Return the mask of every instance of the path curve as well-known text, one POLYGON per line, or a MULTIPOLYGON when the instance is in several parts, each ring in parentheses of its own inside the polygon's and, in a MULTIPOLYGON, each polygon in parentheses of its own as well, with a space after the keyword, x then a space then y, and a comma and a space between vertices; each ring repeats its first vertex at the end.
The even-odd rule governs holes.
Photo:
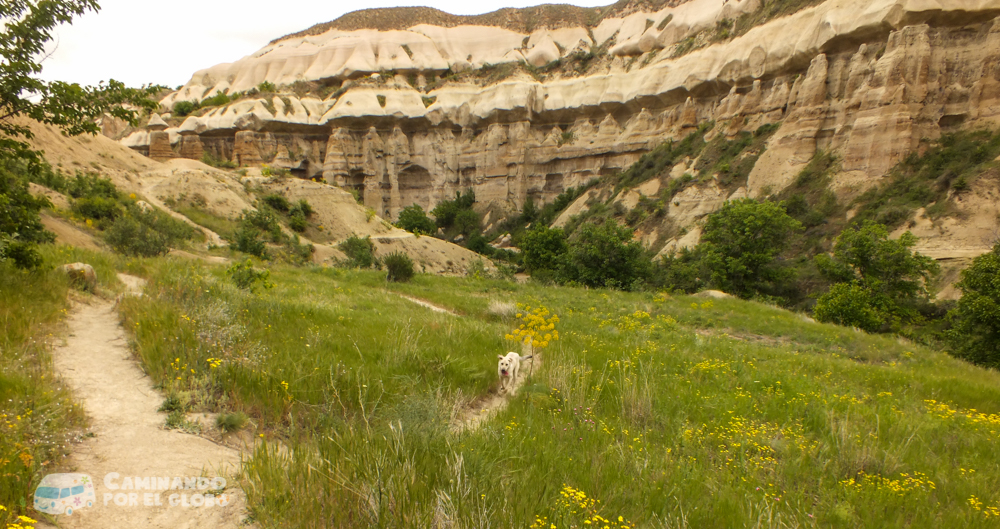
MULTIPOLYGON (((53 349, 55 373, 73 390, 75 397, 81 401, 90 419, 92 436, 77 444, 62 471, 88 474, 94 479, 96 499, 94 506, 56 517, 59 527, 74 528, 142 527, 175 529, 208 527, 219 528, 241 528, 245 510, 245 502, 234 476, 240 460, 239 452, 198 436, 163 429, 165 414, 156 412, 164 399, 134 361, 113 302, 91 297, 88 301, 75 303, 67 321, 68 333, 64 344, 53 349), (159 491, 162 506, 143 506, 144 494, 158 491, 107 490, 104 479, 111 473, 118 473, 121 477, 111 482, 121 487, 125 477, 223 477, 229 482, 225 492, 230 500, 226 507, 185 508, 181 506, 169 507, 169 495, 176 493, 196 494, 201 491, 159 491), (137 493, 138 506, 116 506, 113 500, 105 506, 104 493, 137 493)), ((139 293, 145 282, 139 278, 119 273, 120 278, 132 293, 139 293)), ((54 527, 41 522, 37 527, 54 527)))

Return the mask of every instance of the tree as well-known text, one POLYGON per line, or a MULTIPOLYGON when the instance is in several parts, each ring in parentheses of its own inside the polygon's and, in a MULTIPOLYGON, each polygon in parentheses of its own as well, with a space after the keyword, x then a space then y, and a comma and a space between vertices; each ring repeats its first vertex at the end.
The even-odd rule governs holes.
POLYGON ((819 298, 814 313, 818 320, 853 326, 872 332, 878 331, 894 320, 899 321, 912 318, 916 313, 913 305, 918 299, 927 297, 926 283, 940 269, 933 259, 911 250, 918 239, 909 232, 902 234, 898 240, 891 240, 885 226, 869 220, 844 230, 835 242, 833 256, 823 254, 816 257, 816 264, 823 276, 836 283, 830 291, 819 298))
POLYGON ((883 225, 869 220, 858 226, 850 227, 842 232, 835 241, 833 257, 824 254, 816 257, 816 262, 821 273, 829 279, 838 282, 856 281, 864 287, 899 301, 912 299, 926 295, 926 282, 940 269, 934 260, 911 250, 918 239, 911 233, 906 231, 898 240, 890 240, 887 228, 883 225))
POLYGON ((35 247, 37 243, 51 242, 55 237, 45 230, 38 212, 48 204, 48 200, 42 197, 36 198, 29 193, 27 182, 20 177, 18 172, 24 168, 22 164, 18 164, 13 160, 0 160, 0 261, 9 259, 19 268, 33 268, 41 263, 41 259, 35 247))
POLYGON ((400 228, 415 234, 427 235, 431 235, 435 233, 437 229, 435 222, 427 216, 422 207, 416 204, 403 208, 395 225, 400 228))
POLYGON ((525 268, 530 272, 542 270, 558 270, 568 249, 564 233, 561 228, 550 228, 542 224, 538 224, 524 234, 518 244, 521 250, 525 268))
POLYGON ((474 205, 476 200, 474 191, 470 189, 464 194, 457 192, 454 200, 448 200, 440 202, 430 213, 435 217, 437 226, 448 229, 454 224, 459 213, 464 210, 470 210, 474 205))
POLYGON ((652 263, 641 243, 633 239, 633 231, 611 219, 606 219, 602 224, 598 225, 588 223, 581 227, 579 236, 570 244, 561 275, 564 280, 574 282, 593 287, 604 287, 631 290, 636 288, 649 276, 652 263))
MULTIPOLYGON (((37 77, 42 71, 43 54, 55 27, 89 11, 96 11, 100 8, 95 0, 8 0, 0 3, 0 18, 4 23, 0 36, 0 161, 8 170, 14 165, 23 164, 18 178, 23 185, 25 176, 43 171, 41 153, 30 148, 31 129, 22 119, 27 118, 58 127, 70 135, 100 132, 96 119, 106 113, 136 125, 140 109, 153 109, 158 105, 148 98, 160 87, 128 88, 114 80, 93 88, 62 82, 46 82, 37 77)), ((0 259, 15 255, 14 262, 20 266, 32 266, 39 263, 33 245, 46 239, 38 230, 40 205, 21 192, 22 185, 15 183, 6 174, 0 199, 11 211, 0 228, 0 240, 6 241, 0 259)))
POLYGON ((778 282, 791 276, 788 269, 775 264, 776 259, 789 245, 795 233, 802 230, 802 225, 787 214, 782 203, 762 202, 747 198, 728 202, 718 211, 709 216, 702 236, 700 248, 703 253, 705 266, 711 271, 711 283, 720 289, 743 298, 748 298, 772 288, 778 282))
POLYGON ((971 266, 962 272, 961 279, 956 285, 963 293, 956 307, 950 314, 954 322, 953 328, 946 334, 953 349, 953 354, 974 363, 1000 369, 1000 242, 990 252, 975 258, 971 266))

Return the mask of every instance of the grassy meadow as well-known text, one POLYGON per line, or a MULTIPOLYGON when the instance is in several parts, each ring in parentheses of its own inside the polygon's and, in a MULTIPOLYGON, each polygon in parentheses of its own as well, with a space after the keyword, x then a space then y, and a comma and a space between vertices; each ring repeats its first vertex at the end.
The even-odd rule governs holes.
POLYGON ((272 266, 273 289, 237 290, 220 266, 160 258, 132 266, 150 279, 145 297, 124 300, 119 308, 139 358, 156 383, 192 410, 245 412, 258 447, 246 455, 242 479, 253 519, 263 527, 868 527, 994 527, 1000 517, 1000 375, 900 339, 815 323, 795 313, 747 301, 543 286, 482 279, 418 276, 409 284, 389 284, 381 272, 272 266), (450 427, 461 412, 497 390, 496 355, 520 347, 507 339, 527 313, 542 307, 559 317, 531 377, 509 406, 476 429, 456 432, 450 427), (434 312, 399 297, 402 293, 453 310, 457 315, 434 312))

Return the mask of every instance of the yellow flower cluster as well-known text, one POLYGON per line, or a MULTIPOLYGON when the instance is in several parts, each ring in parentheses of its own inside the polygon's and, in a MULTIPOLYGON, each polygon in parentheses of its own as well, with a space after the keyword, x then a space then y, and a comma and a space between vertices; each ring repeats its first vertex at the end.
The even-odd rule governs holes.
POLYGON ((929 413, 945 420, 961 420, 979 429, 987 429, 993 435, 997 435, 1000 430, 1000 414, 991 414, 980 412, 974 409, 965 410, 952 408, 947 404, 938 402, 934 400, 925 400, 925 404, 929 413))
POLYGON ((559 333, 554 326, 560 321, 558 316, 550 313, 549 309, 542 307, 533 308, 519 303, 516 307, 520 310, 515 317, 521 322, 518 329, 505 336, 506 340, 520 342, 537 350, 547 347, 551 342, 559 339, 559 333))
POLYGON ((980 513, 987 518, 996 518, 1000 517, 1000 509, 996 506, 989 506, 982 504, 984 503, 974 495, 968 499, 969 506, 974 510, 980 513))
POLYGON ((220 367, 223 362, 223 360, 222 359, 214 358, 209 358, 206 360, 209 365, 210 368, 215 369, 219 367, 220 367))
POLYGON ((714 371, 719 371, 725 373, 735 373, 728 362, 717 360, 705 360, 693 366, 689 371, 692 374, 699 373, 706 373, 714 371))
POLYGON ((622 516, 613 517, 609 519, 601 515, 598 508, 599 500, 590 497, 583 491, 564 484, 557 502, 551 519, 546 516, 536 516, 535 520, 530 527, 534 529, 556 529, 590 527, 601 529, 634 529, 635 524, 627 520, 622 516))
MULTIPOLYGON (((33 529, 33 524, 39 523, 33 519, 26 516, 20 515, 14 523, 7 525, 7 529, 33 529)), ((8 510, 4 505, 0 505, 0 512, 4 512, 8 510)))
POLYGON ((862 471, 857 477, 840 481, 841 485, 857 491, 868 490, 885 491, 895 495, 904 496, 913 492, 929 492, 936 489, 935 483, 925 474, 920 472, 908 473, 901 473, 899 479, 891 479, 886 477, 866 474, 862 471))

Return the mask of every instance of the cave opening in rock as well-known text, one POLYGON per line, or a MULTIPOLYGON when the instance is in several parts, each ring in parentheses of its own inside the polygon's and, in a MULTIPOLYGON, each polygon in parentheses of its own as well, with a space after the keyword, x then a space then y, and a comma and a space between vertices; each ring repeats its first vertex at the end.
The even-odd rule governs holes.
POLYGON ((360 203, 364 203, 365 188, 365 176, 363 172, 355 170, 350 172, 345 182, 345 188, 349 190, 354 190, 357 194, 358 200, 360 203))
POLYGON ((401 171, 397 177, 400 201, 400 206, 405 207, 414 204, 421 206, 425 211, 429 211, 432 207, 432 199, 433 183, 431 175, 427 169, 418 165, 412 165, 401 171))

